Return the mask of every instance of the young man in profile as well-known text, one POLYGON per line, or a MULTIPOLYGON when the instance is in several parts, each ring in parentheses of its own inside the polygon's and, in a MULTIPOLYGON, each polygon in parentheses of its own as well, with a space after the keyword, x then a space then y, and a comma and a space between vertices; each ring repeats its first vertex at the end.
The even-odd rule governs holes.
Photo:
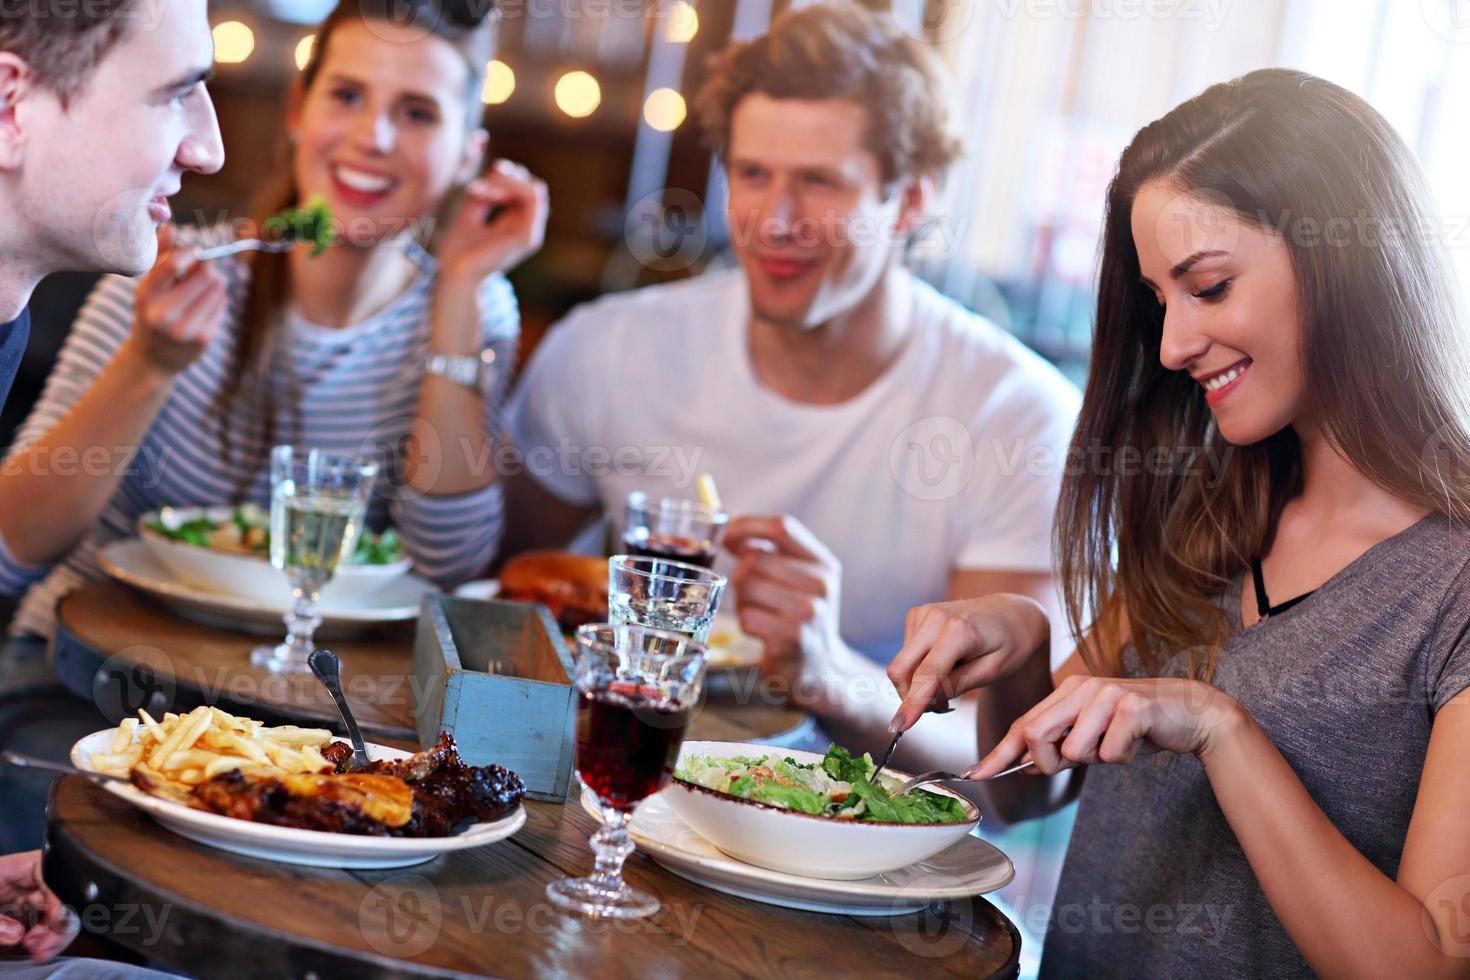
MULTIPOLYGON (((56 271, 84 271, 138 275, 155 264, 157 227, 169 218, 168 199, 179 191, 183 172, 213 173, 223 165, 223 148, 213 106, 204 85, 213 65, 213 44, 204 0, 143 3, 136 0, 89 0, 78 4, 9 4, 0 9, 0 403, 9 392, 30 331, 26 306, 39 280, 56 271)), ((0 953, 22 952, 39 962, 57 955, 76 933, 75 916, 68 917, 40 879, 38 852, 0 855, 0 953)), ((22 818, 29 836, 34 836, 35 814, 17 814, 24 801, 0 771, 2 851, 14 846, 12 822, 22 818)), ((23 655, 7 646, 0 654, 0 723, 7 695, 23 695, 28 665, 23 655)), ((68 976, 122 978, 163 975, 114 963, 72 962, 56 965, 68 976)), ((0 963, 0 974, 41 978, 48 972, 20 961, 0 963)))

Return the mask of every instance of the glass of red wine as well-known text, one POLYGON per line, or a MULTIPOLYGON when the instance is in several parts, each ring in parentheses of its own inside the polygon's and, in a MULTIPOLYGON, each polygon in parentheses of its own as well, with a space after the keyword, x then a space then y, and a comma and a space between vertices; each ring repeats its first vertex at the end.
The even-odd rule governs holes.
POLYGON ((710 568, 714 563, 720 539, 728 519, 727 513, 711 508, 699 500, 682 498, 654 498, 641 491, 633 491, 626 498, 623 541, 628 553, 641 557, 669 559, 710 568))
POLYGON ((671 780, 684 733, 702 690, 708 648, 688 636, 635 625, 590 624, 576 631, 575 682, 577 697, 575 768, 580 781, 595 794, 603 825, 591 838, 596 867, 589 877, 561 879, 546 886, 549 900, 561 909, 593 917, 632 919, 654 914, 660 906, 657 897, 626 885, 622 878, 622 865, 635 848, 626 830, 638 803, 663 789, 671 780))

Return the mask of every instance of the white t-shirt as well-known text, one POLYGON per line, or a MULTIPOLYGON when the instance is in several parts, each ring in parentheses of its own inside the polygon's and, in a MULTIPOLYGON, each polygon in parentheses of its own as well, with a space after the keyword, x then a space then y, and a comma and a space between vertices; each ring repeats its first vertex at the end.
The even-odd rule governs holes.
POLYGON ((1061 474, 1080 399, 1076 388, 1053 367, 999 328, 914 279, 915 317, 905 348, 885 372, 856 397, 837 405, 797 404, 762 386, 749 360, 749 296, 742 271, 732 270, 608 297, 578 308, 551 330, 535 354, 507 414, 526 471, 549 492, 572 505, 600 507, 617 526, 630 490, 693 498, 698 473, 711 473, 729 514, 791 514, 813 531, 842 562, 840 628, 845 641, 877 662, 888 663, 901 645, 905 614, 912 606, 946 599, 950 575, 958 569, 1047 571, 1051 568, 1050 532, 1061 474))

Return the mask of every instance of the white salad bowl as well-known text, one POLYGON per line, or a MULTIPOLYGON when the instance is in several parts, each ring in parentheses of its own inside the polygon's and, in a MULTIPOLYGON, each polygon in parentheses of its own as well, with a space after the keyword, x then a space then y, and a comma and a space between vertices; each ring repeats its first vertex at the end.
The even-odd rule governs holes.
MULTIPOLYGON (((226 552, 172 539, 151 529, 148 525, 160 519, 171 528, 202 516, 221 522, 229 521, 235 512, 234 506, 214 507, 173 507, 144 514, 137 522, 138 536, 150 552, 168 571, 182 582, 202 590, 265 602, 289 601, 291 590, 287 576, 272 565, 266 556, 226 552)), ((367 599, 409 572, 412 562, 406 558, 386 565, 343 565, 322 592, 322 602, 359 602, 367 599)))
MULTIPOLYGON (((980 810, 971 802, 942 786, 930 785, 924 789, 960 799, 971 819, 957 824, 912 824, 867 822, 814 815, 728 795, 675 778, 663 795, 674 812, 691 828, 725 854, 749 864, 780 872, 832 880, 856 880, 896 870, 937 854, 968 836, 980 821, 980 810)), ((821 763, 822 754, 739 742, 686 741, 681 748, 679 767, 688 756, 741 757, 789 757, 800 763, 821 763)), ((892 771, 893 777, 908 778, 904 773, 892 771)))

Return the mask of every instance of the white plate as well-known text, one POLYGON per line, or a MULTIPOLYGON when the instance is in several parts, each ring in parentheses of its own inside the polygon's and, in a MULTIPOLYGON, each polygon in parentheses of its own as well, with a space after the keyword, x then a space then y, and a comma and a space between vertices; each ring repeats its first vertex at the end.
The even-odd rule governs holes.
MULTIPOLYGON (((291 864, 341 868, 396 868, 422 863, 444 853, 476 847, 502 840, 519 830, 527 818, 523 806, 498 821, 474 824, 455 836, 444 838, 408 838, 376 837, 279 827, 205 812, 147 794, 132 785, 108 781, 102 787, 139 808, 170 831, 202 844, 251 857, 291 864)), ((73 766, 88 770, 91 753, 110 750, 116 728, 87 735, 72 747, 70 756, 73 766)), ((367 751, 372 759, 399 759, 411 754, 367 741, 367 751)))
MULTIPOLYGON (((686 825, 669 806, 662 793, 640 803, 628 828, 637 847, 675 874, 715 890, 772 905, 824 913, 874 916, 907 914, 939 901, 965 898, 998 890, 1014 878, 1014 866, 1006 855, 977 836, 969 836, 940 853, 904 868, 865 879, 844 881, 812 878, 763 869, 731 858, 686 825)), ((584 790, 581 805, 597 817, 595 796, 584 790)))
MULTIPOLYGON (((150 594, 176 609, 204 618, 257 628, 262 632, 273 634, 283 631, 281 619, 288 609, 290 599, 272 602, 208 591, 181 581, 162 565, 143 542, 137 539, 127 539, 106 545, 98 555, 98 564, 107 574, 128 585, 150 594)), ((432 583, 412 573, 395 580, 370 597, 347 601, 324 598, 318 607, 325 627, 359 626, 416 619, 422 597, 438 591, 432 583)))
MULTIPOLYGON (((163 520, 171 527, 204 515, 220 523, 227 523, 237 511, 232 507, 179 507, 150 512, 141 516, 136 523, 138 536, 156 560, 179 582, 200 590, 265 603, 289 603, 290 587, 285 576, 272 566, 267 555, 238 553, 174 540, 152 529, 154 521, 163 520)), ((322 603, 364 604, 373 601, 380 592, 411 570, 411 560, 404 558, 395 562, 377 565, 342 565, 322 591, 322 603)))
POLYGON ((483 601, 493 600, 500 592, 500 584, 498 579, 485 579, 468 582, 456 588, 453 593, 454 597, 483 601))

